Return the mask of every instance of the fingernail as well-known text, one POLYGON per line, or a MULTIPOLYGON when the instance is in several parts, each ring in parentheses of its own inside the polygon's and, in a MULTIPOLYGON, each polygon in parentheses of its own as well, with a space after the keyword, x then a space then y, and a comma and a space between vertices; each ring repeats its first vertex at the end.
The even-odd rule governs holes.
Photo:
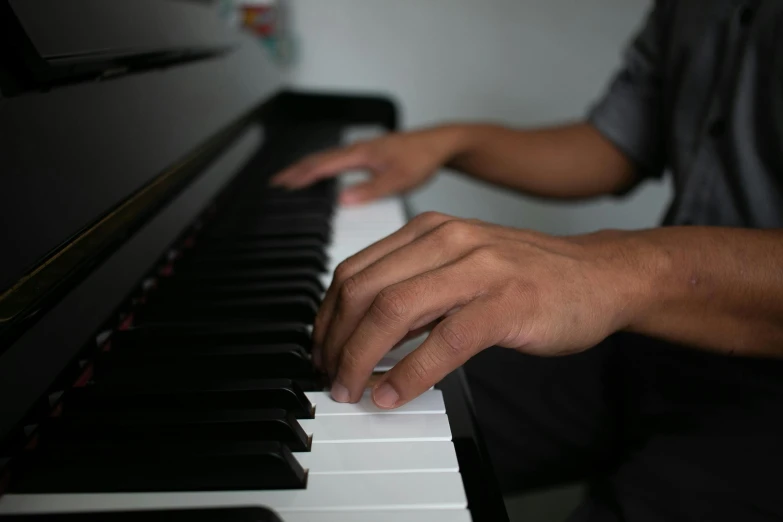
POLYGON ((382 408, 393 408, 399 400, 399 395, 389 383, 385 382, 375 388, 373 394, 373 399, 376 404, 377 405, 382 408))
POLYGON ((341 403, 348 403, 350 400, 350 394, 347 388, 339 383, 336 382, 332 384, 331 391, 331 395, 334 400, 341 403))

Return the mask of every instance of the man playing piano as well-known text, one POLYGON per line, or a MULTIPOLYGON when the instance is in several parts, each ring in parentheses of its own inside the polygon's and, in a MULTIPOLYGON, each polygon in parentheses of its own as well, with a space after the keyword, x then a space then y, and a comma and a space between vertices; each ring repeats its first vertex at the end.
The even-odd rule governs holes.
POLYGON ((572 200, 626 193, 643 179, 672 173, 676 194, 662 227, 643 231, 604 231, 565 238, 431 213, 420 215, 400 230, 341 264, 315 323, 315 362, 332 376, 332 397, 340 402, 357 401, 377 361, 403 338, 429 328, 428 339, 374 385, 373 398, 380 407, 394 408, 414 398, 460 365, 465 365, 479 419, 502 484, 509 492, 574 480, 589 481, 589 495, 572 520, 607 521, 712 520, 768 520, 783 516, 780 471, 783 467, 783 247, 783 33, 783 2, 773 1, 658 1, 627 51, 625 63, 585 121, 548 129, 517 130, 491 125, 452 125, 393 135, 310 157, 279 174, 272 182, 297 188, 348 169, 367 169, 372 180, 343 193, 343 203, 359 203, 420 186, 442 165, 485 181, 539 197, 572 200))

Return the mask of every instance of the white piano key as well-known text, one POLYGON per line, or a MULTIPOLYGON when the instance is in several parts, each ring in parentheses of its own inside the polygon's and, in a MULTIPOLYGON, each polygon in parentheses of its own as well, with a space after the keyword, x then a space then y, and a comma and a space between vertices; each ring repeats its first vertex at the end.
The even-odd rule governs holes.
POLYGON ((328 272, 321 279, 326 288, 330 285, 335 268, 338 264, 349 257, 399 229, 406 223, 405 211, 402 202, 399 198, 389 198, 363 205, 344 207, 338 207, 332 222, 332 242, 327 251, 329 257, 328 272))
POLYGON ((0 515, 91 512, 123 510, 223 507, 228 506, 267 506, 281 513, 311 511, 356 510, 465 510, 467 503, 460 474, 453 472, 423 473, 316 475, 309 477, 307 488, 300 490, 213 492, 79 494, 6 494, 0 498, 0 515))
POLYGON ((449 441, 441 442, 402 442, 385 442, 330 444, 313 444, 312 451, 296 453, 295 457, 303 467, 309 470, 310 475, 326 474, 373 473, 433 472, 459 471, 459 467, 453 443, 449 441))
POLYGON ((313 444, 332 443, 364 442, 423 441, 451 441, 451 433, 447 415, 443 414, 419 414, 397 415, 375 414, 371 415, 328 416, 304 419, 297 420, 306 433, 313 436, 313 444))
POLYGON ((333 400, 328 392, 305 392, 306 396, 315 407, 315 418, 337 415, 397 414, 424 414, 428 413, 445 414, 445 406, 441 390, 430 390, 406 404, 393 410, 386 410, 379 408, 373 403, 370 390, 366 390, 359 402, 354 404, 348 403, 340 403, 333 400))
POLYGON ((387 511, 340 511, 296 513, 286 513, 285 522, 405 522, 471 522, 470 512, 466 510, 391 510, 387 511))

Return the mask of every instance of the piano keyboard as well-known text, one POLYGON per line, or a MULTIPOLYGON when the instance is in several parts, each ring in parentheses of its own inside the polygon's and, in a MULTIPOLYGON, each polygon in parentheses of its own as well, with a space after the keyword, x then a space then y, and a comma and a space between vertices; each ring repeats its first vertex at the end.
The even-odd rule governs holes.
MULTIPOLYGON (((284 522, 374 521, 379 522, 458 522, 471 520, 442 395, 434 388, 396 411, 376 409, 367 392, 358 404, 334 403, 309 363, 309 327, 336 265, 350 255, 399 228, 406 220, 401 202, 395 198, 356 208, 334 208, 336 183, 325 182, 303 192, 285 193, 254 186, 224 209, 194 237, 188 238, 120 327, 97 352, 82 381, 63 394, 62 403, 50 420, 39 427, 36 443, 17 470, 13 467, 7 493, 0 498, 0 515, 136 512, 142 517, 145 511, 268 506, 284 522)), ((379 372, 391 367, 395 357, 382 361, 379 372)))

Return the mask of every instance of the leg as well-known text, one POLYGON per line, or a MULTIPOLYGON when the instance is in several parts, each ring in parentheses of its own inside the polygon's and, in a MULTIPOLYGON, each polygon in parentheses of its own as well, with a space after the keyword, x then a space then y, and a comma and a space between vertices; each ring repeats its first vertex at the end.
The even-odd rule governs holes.
POLYGON ((609 340, 594 348, 577 355, 558 358, 537 358, 506 349, 494 348, 484 351, 466 364, 465 371, 476 411, 477 419, 502 488, 507 493, 520 491, 589 478, 607 469, 615 460, 614 444, 618 437, 618 407, 613 400, 613 342, 609 340))
POLYGON ((641 336, 626 334, 616 337, 617 351, 615 355, 622 408, 622 437, 618 449, 623 457, 616 467, 593 483, 586 501, 569 522, 615 522, 621 520, 637 522, 689 521, 734 522, 763 522, 783 519, 783 496, 781 492, 780 471, 783 467, 783 359, 767 359, 730 356, 673 345, 641 336))

